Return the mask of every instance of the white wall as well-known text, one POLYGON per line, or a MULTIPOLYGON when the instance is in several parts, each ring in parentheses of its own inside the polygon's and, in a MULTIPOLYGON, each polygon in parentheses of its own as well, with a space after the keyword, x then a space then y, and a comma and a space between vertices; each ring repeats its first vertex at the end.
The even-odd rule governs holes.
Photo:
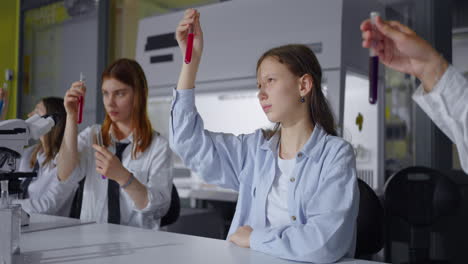
POLYGON ((79 127, 81 129, 96 122, 96 105, 103 102, 96 102, 96 89, 101 89, 96 87, 97 79, 100 73, 97 73, 97 14, 93 13, 89 15, 81 17, 77 17, 65 22, 42 28, 33 32, 32 42, 27 44, 32 53, 31 74, 32 77, 30 91, 24 92, 21 96, 21 113, 28 113, 34 109, 34 106, 40 98, 51 96, 63 97, 73 82, 79 80, 81 71, 86 76, 87 90, 83 115, 83 122, 79 127))
MULTIPOLYGON (((204 121, 205 129, 215 132, 231 133, 235 135, 253 133, 256 129, 272 127, 273 123, 269 122, 259 104, 256 91, 238 91, 234 92, 212 93, 202 93, 196 95, 196 105, 197 109, 204 121)), ((151 98, 148 105, 148 110, 151 122, 155 130, 159 132, 167 138, 170 113, 171 97, 159 97, 155 98, 151 98)))

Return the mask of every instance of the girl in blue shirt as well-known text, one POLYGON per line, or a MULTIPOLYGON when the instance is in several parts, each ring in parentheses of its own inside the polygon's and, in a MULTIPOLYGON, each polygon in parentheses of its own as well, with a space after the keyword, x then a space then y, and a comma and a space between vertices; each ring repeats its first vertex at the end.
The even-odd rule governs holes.
POLYGON ((203 47, 203 35, 199 21, 200 15, 195 9, 188 9, 177 28, 176 37, 183 55, 186 48, 188 30, 191 25, 195 34, 191 64, 183 63, 171 110, 170 133, 170 145, 188 167, 199 174, 205 181, 238 191, 239 195, 236 210, 227 238, 235 244, 286 259, 319 263, 335 262, 345 256, 354 256, 359 195, 355 167, 355 157, 351 145, 336 136, 332 114, 321 89, 321 68, 313 52, 304 45, 287 45, 268 50, 257 62, 258 100, 269 120, 278 124, 272 131, 257 130, 254 134, 236 136, 204 130, 203 121, 195 108, 194 99, 194 85, 203 47))

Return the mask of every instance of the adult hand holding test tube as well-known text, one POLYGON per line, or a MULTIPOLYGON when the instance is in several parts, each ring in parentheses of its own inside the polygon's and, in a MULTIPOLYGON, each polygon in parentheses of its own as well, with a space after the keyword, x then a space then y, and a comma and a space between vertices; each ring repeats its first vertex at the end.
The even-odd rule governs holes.
POLYGON ((84 105, 84 99, 86 91, 86 86, 84 82, 84 76, 80 73, 80 81, 74 82, 71 87, 67 92, 64 98, 64 103, 65 109, 67 113, 67 118, 73 118, 74 122, 78 124, 82 122, 82 113, 84 105))
POLYGON ((448 67, 448 64, 430 44, 420 37, 412 30, 404 25, 396 21, 384 21, 378 14, 375 18, 375 26, 372 25, 371 19, 364 20, 360 27, 363 39, 362 46, 373 50, 383 64, 395 70, 415 76, 423 83, 423 87, 426 92, 430 92, 438 80, 443 74, 448 67))
POLYGON ((377 54, 381 62, 388 67, 401 72, 415 76, 421 81, 423 92, 418 88, 413 94, 413 99, 433 121, 451 140, 457 147, 458 152, 463 170, 468 174, 468 143, 467 139, 468 125, 467 119, 468 107, 467 101, 468 87, 466 80, 458 70, 447 62, 429 43, 419 36, 410 28, 396 21, 385 21, 377 17, 374 31, 370 19, 362 22, 360 27, 363 39, 362 46, 366 48, 372 48, 377 54), (376 46, 371 44, 376 42, 376 46))
MULTIPOLYGON (((80 164, 78 152, 78 126, 77 126, 79 114, 79 102, 81 101, 83 105, 86 92, 86 85, 81 81, 77 81, 72 83, 71 87, 67 91, 64 97, 64 107, 66 111, 66 119, 63 139, 57 159, 58 159, 57 166, 57 174, 60 181, 66 181, 75 169, 80 164), (83 99, 79 100, 81 96, 83 99)), ((81 79, 85 80, 83 75, 81 79)))

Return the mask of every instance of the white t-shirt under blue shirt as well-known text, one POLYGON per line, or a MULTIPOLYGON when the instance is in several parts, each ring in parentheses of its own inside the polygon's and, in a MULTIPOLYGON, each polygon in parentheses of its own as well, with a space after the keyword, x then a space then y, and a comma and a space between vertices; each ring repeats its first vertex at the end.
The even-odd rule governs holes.
POLYGON ((296 160, 295 158, 288 160, 283 159, 278 156, 278 166, 281 172, 274 180, 272 187, 268 195, 266 208, 267 214, 267 225, 270 227, 277 227, 286 225, 290 223, 290 217, 288 211, 288 189, 291 176, 292 177, 294 168, 296 164, 296 160))
POLYGON ((276 227, 267 227, 267 201, 277 175, 282 173, 278 166, 278 151, 279 133, 274 134, 271 138, 265 138, 264 130, 258 129, 253 133, 236 136, 226 133, 211 132, 204 129, 203 121, 195 106, 194 88, 186 90, 174 90, 174 98, 171 108, 170 132, 169 137, 171 147, 189 168, 197 172, 205 182, 218 185, 239 192, 236 210, 227 236, 234 234, 240 226, 250 225, 253 229, 249 239, 251 249, 281 258, 298 261, 317 263, 333 263, 344 257, 354 257, 356 238, 356 223, 359 201, 354 152, 352 146, 342 139, 330 135, 317 123, 312 134, 295 158, 294 181, 288 180, 288 191, 287 206, 290 219, 287 225, 276 227))

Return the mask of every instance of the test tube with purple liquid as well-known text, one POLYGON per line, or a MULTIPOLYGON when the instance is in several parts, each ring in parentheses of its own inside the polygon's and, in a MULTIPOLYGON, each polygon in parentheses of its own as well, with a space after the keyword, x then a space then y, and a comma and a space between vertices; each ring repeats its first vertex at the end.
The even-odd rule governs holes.
MULTIPOLYGON (((371 47, 369 50, 369 102, 374 105, 377 101, 378 95, 378 70, 379 60, 378 56, 371 47)), ((380 16, 378 12, 371 12, 370 17, 373 32, 375 31, 375 27, 376 21, 377 16, 380 16)), ((377 43, 374 41, 372 44, 373 48, 377 43)))

